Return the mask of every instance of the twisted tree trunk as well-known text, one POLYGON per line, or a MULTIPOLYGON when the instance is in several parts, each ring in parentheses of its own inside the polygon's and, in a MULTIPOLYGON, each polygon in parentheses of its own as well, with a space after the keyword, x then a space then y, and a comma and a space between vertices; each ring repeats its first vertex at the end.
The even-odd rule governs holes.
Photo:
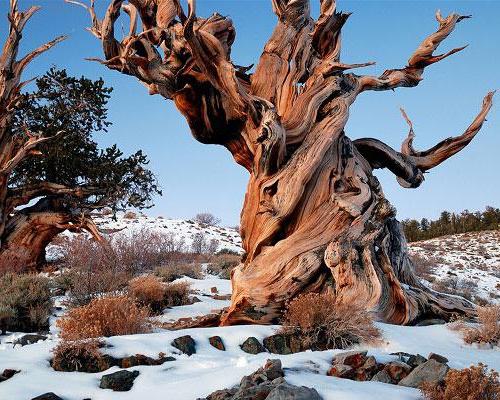
POLYGON ((480 129, 491 106, 493 92, 487 95, 480 113, 463 135, 445 140, 427 151, 417 152, 412 145, 414 135, 410 120, 410 133, 399 153, 376 139, 349 140, 344 131, 349 115, 349 108, 361 93, 371 90, 384 90, 415 86, 421 81, 424 68, 462 49, 455 49, 441 55, 434 55, 434 51, 464 17, 454 14, 444 18, 437 12, 438 30, 425 39, 410 58, 407 67, 386 71, 379 77, 346 73, 350 69, 373 64, 345 64, 340 61, 340 32, 349 14, 336 12, 334 0, 322 0, 320 17, 316 20, 310 18, 308 0, 272 0, 278 22, 254 72, 234 64, 229 57, 236 33, 231 21, 217 14, 205 19, 196 17, 195 0, 189 0, 187 17, 177 0, 131 0, 124 6, 122 0, 112 1, 103 20, 98 19, 93 7, 71 0, 65 0, 86 7, 92 16, 91 31, 102 43, 106 60, 98 60, 109 68, 137 78, 153 93, 173 100, 188 122, 194 137, 200 142, 224 145, 237 162, 248 170, 250 177, 241 217, 241 232, 245 257, 232 274, 233 295, 230 308, 219 322, 225 324, 277 322, 287 300, 305 292, 319 292, 331 287, 340 301, 346 303, 360 302, 384 321, 400 324, 414 323, 423 318, 438 316, 447 319, 454 313, 473 314, 474 306, 466 300, 433 292, 419 282, 409 259, 403 233, 373 171, 377 168, 389 168, 403 187, 414 188, 423 182, 423 173, 436 166, 466 146, 480 129), (114 36, 114 26, 122 7, 131 19, 129 35, 120 42, 114 36), (141 18, 143 31, 136 34, 136 16, 141 18))

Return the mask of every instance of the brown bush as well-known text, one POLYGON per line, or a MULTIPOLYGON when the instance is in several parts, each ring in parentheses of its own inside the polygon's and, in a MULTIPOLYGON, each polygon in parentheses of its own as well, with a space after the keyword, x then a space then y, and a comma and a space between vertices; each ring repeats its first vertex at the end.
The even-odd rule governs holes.
POLYGON ((162 281, 167 282, 171 282, 184 276, 187 276, 194 279, 203 279, 203 272, 200 263, 188 263, 176 264, 172 264, 166 265, 159 267, 155 269, 155 273, 162 281))
POLYGON ((500 388, 499 375, 495 370, 488 371, 486 365, 480 364, 477 366, 473 366, 460 370, 450 370, 447 374, 443 383, 437 384, 424 383, 420 388, 425 399, 430 400, 498 400, 500 397, 500 388))
POLYGON ((343 349, 359 343, 377 341, 380 337, 380 332, 374 325, 371 316, 362 306, 355 304, 347 304, 338 303, 333 295, 329 293, 320 294, 310 293, 298 296, 288 304, 285 312, 281 333, 292 335, 300 340, 303 349, 323 350, 333 348, 339 348, 343 349))
POLYGON ((142 307, 148 307, 151 311, 156 313, 160 312, 163 308, 165 293, 165 285, 156 277, 149 275, 145 275, 132 279, 128 285, 128 291, 130 296, 142 307))
POLYGON ((63 340, 70 340, 70 341, 129 334, 144 333, 149 331, 150 327, 148 322, 149 312, 146 308, 141 308, 136 305, 134 301, 127 297, 119 296, 117 297, 109 297, 92 300, 88 305, 83 306, 72 309, 63 317, 56 322, 57 326, 61 329, 60 336, 63 340))
POLYGON ((105 367, 105 362, 99 350, 100 342, 95 340, 61 341, 52 351, 54 356, 52 360, 52 366, 54 370, 67 372, 78 371, 89 372, 93 373, 102 371, 105 367))
POLYGON ((175 283, 170 283, 165 286, 164 299, 164 305, 167 307, 179 306, 188 304, 192 304, 189 298, 190 290, 190 284, 186 282, 173 282, 175 283))
POLYGON ((231 271, 240 263, 241 256, 236 254, 219 254, 214 256, 210 259, 210 263, 207 268, 207 272, 211 274, 215 275, 223 279, 231 279, 231 271))
POLYGON ((486 343, 492 345, 500 345, 500 305, 492 305, 494 306, 478 307, 478 325, 474 327, 463 325, 464 339, 465 343, 486 343))
POLYGON ((123 218, 124 219, 137 219, 137 214, 135 212, 131 211, 128 211, 124 213, 123 218))
POLYGON ((5 332, 6 330, 35 331, 48 328, 48 319, 51 313, 52 305, 49 283, 48 279, 32 274, 6 274, 0 278, 0 332, 5 332))

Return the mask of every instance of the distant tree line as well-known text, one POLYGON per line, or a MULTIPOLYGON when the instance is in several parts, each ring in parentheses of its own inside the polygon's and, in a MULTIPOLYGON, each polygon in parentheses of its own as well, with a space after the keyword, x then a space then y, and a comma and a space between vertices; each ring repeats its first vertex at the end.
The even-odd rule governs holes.
POLYGON ((431 220, 424 218, 419 221, 414 219, 407 219, 402 221, 403 226, 407 240, 410 242, 429 239, 445 235, 488 230, 496 230, 500 229, 500 209, 489 206, 482 212, 478 211, 472 212, 465 210, 457 214, 446 211, 441 212, 440 217, 435 220, 431 220))

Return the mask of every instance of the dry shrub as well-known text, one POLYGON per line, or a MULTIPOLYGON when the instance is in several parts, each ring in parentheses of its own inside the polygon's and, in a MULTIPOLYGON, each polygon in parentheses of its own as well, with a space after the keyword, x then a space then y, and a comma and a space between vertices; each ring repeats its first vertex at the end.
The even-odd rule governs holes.
POLYGON ((165 286, 164 299, 164 305, 167 307, 182 306, 180 305, 192 304, 189 298, 190 288, 191 285, 187 282, 173 282, 175 283, 170 283, 165 286))
POLYGON ((499 374, 493 370, 488 371, 487 366, 480 363, 478 366, 473 366, 460 370, 450 370, 447 374, 443 383, 437 384, 424 383, 420 388, 425 399, 430 400, 498 400, 500 397, 500 389, 499 374))
POLYGON ((52 303, 48 279, 32 274, 23 274, 19 275, 11 274, 6 274, 0 278, 0 332, 4 332, 7 330, 13 330, 29 332, 48 328, 48 319, 50 315, 52 307, 52 303))
POLYGON ((62 339, 71 341, 102 337, 142 333, 148 332, 151 329, 148 322, 149 312, 146 308, 139 308, 132 299, 121 296, 116 297, 109 297, 92 300, 88 305, 83 306, 72 309, 63 317, 56 322, 57 326, 61 329, 60 336, 62 339))
POLYGON ((207 268, 207 272, 211 274, 215 275, 223 279, 231 279, 231 271, 239 264, 241 257, 240 255, 236 254, 223 253, 214 256, 211 258, 210 263, 207 268))
POLYGON ((486 343, 494 346, 500 344, 500 305, 492 305, 494 306, 479 307, 477 311, 478 315, 478 326, 463 326, 464 340, 467 343, 486 343))
POLYGON ((125 219, 134 220, 132 219, 137 219, 137 214, 135 212, 131 211, 128 211, 124 213, 123 218, 125 219))
POLYGON ((129 294, 141 307, 148 307, 151 311, 156 313, 160 312, 163 308, 165 293, 165 287, 159 279, 150 275, 145 275, 133 279, 129 282, 128 289, 129 294))
POLYGON ((159 267, 155 269, 155 273, 162 281, 167 282, 171 282, 182 277, 187 276, 194 279, 203 279, 203 272, 200 263, 185 263, 183 264, 171 264, 159 267))
POLYGON ((96 340, 61 341, 52 351, 54 356, 52 360, 52 367, 57 371, 67 371, 65 372, 80 371, 89 372, 93 373, 102 371, 104 369, 105 365, 101 352, 99 350, 100 342, 96 340))
POLYGON ((305 349, 321 350, 335 348, 344 349, 362 342, 367 343, 377 341, 380 337, 380 332, 374 325, 371 316, 362 306, 355 304, 347 304, 338 303, 333 295, 329 293, 318 294, 314 293, 309 293, 298 296, 288 303, 284 316, 283 326, 280 333, 292 335, 298 338, 305 349))

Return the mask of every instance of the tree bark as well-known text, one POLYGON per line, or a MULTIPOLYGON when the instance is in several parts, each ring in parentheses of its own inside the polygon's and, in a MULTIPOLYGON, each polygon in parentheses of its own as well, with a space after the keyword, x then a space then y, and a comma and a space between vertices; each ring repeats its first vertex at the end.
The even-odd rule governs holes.
POLYGON ((378 168, 388 168, 403 187, 414 188, 423 183, 425 173, 464 148, 479 131, 491 106, 493 93, 488 94, 477 117, 462 135, 445 140, 427 151, 416 151, 413 147, 414 132, 409 119, 410 133, 399 152, 376 139, 368 138, 352 142, 344 132, 350 107, 363 92, 416 86, 422 79, 425 68, 463 49, 458 48, 441 55, 433 54, 439 45, 465 16, 452 14, 444 18, 437 12, 438 29, 426 38, 411 56, 405 68, 388 70, 378 77, 346 73, 350 69, 364 67, 374 63, 346 64, 340 61, 341 30, 349 15, 336 11, 334 0, 322 0, 318 20, 311 19, 308 0, 271 0, 278 23, 262 54, 254 72, 234 64, 229 57, 236 33, 230 19, 216 14, 206 19, 197 17, 195 0, 189 0, 187 17, 177 0, 155 0, 156 8, 147 0, 130 0, 125 10, 130 15, 140 15, 144 31, 136 35, 133 22, 128 36, 119 42, 114 36, 114 25, 119 16, 122 0, 112 1, 103 20, 98 19, 92 5, 66 0, 84 6, 92 16, 91 32, 102 42, 105 60, 97 60, 109 68, 137 78, 153 93, 173 100, 188 122, 194 137, 200 142, 224 145, 237 162, 247 169, 250 176, 241 217, 240 229, 245 256, 231 276, 233 290, 231 306, 218 322, 224 325, 247 323, 274 323, 278 321, 287 301, 302 293, 333 290, 340 302, 348 303, 361 302, 381 320, 398 324, 411 324, 430 317, 448 319, 454 314, 474 314, 474 305, 463 299, 434 292, 419 281, 409 258, 403 233, 373 171, 378 168))
POLYGON ((0 271, 15 271, 38 270, 45 262, 45 250, 48 244, 60 233, 66 230, 79 232, 84 229, 93 233, 95 238, 100 239, 98 231, 91 219, 82 216, 80 210, 73 210, 64 203, 63 199, 55 197, 45 197, 32 206, 20 210, 8 220, 2 239, 2 245, 0 249, 0 271))

